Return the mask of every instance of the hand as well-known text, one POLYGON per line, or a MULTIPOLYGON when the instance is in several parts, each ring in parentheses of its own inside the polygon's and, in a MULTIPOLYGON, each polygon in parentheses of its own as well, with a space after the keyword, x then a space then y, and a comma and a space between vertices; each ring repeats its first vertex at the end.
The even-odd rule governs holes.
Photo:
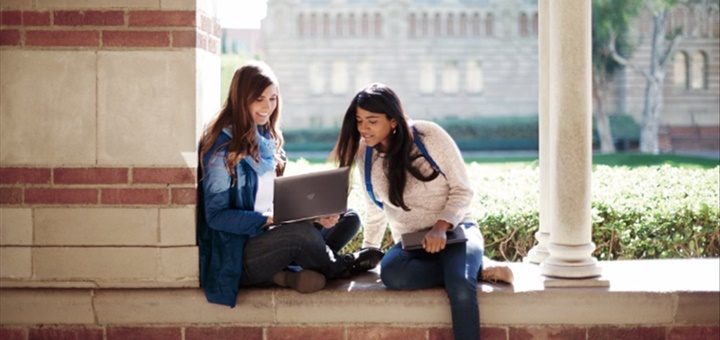
POLYGON ((263 226, 263 228, 267 228, 268 226, 272 225, 274 221, 273 222, 273 217, 271 216, 267 216, 266 218, 266 222, 263 226))
POLYGON ((329 215, 318 218, 316 222, 320 224, 325 228, 328 229, 332 228, 338 223, 339 219, 339 215, 329 215))
POLYGON ((423 240, 423 248, 429 253, 436 253, 442 251, 445 247, 447 238, 446 235, 447 230, 453 226, 447 222, 442 220, 438 220, 429 232, 425 236, 423 240))

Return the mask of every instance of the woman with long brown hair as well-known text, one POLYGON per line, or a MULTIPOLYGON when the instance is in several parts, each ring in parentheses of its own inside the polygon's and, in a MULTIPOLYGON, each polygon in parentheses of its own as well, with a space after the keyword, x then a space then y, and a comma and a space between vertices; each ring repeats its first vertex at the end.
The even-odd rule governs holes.
POLYGON ((200 281, 209 302, 234 306, 239 288, 243 286, 263 286, 273 284, 294 289, 305 294, 324 288, 326 280, 370 269, 377 264, 368 253, 340 255, 336 253, 358 232, 360 220, 354 212, 318 219, 317 226, 310 220, 267 230, 272 221, 273 184, 276 176, 281 176, 285 166, 282 134, 278 127, 281 111, 279 83, 268 65, 260 62, 251 62, 239 68, 234 74, 225 105, 203 133, 199 149, 197 237, 200 253, 200 281), (334 231, 320 233, 319 229, 334 231))

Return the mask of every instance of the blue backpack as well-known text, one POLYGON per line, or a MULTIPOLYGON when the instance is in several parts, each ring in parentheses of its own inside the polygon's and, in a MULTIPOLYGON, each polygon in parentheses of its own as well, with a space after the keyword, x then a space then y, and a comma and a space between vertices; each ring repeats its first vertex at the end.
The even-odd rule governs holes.
MULTIPOLYGON (((380 209, 384 209, 383 203, 376 198, 374 194, 373 187, 371 182, 372 160, 373 148, 367 145, 366 149, 364 166, 365 172, 365 176, 364 176, 366 191, 371 199, 380 209)), ((430 164, 433 169, 444 176, 445 175, 437 164, 429 154, 415 126, 412 126, 414 137, 414 142, 421 154, 430 164)))

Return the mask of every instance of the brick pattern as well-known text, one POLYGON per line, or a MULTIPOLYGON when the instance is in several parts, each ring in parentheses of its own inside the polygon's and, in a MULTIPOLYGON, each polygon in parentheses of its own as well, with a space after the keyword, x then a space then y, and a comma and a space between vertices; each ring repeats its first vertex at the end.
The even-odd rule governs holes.
POLYGON ((130 206, 165 206, 194 205, 196 200, 196 170, 192 168, 150 168, 146 167, 130 168, 115 167, 111 168, 41 168, 19 167, 2 167, 0 171, 0 205, 19 206, 69 205, 130 206))
MULTIPOLYGON (((436 328, 390 327, 380 326, 368 327, 352 326, 340 327, 331 325, 321 326, 311 326, 297 327, 267 327, 223 326, 207 327, 199 326, 177 327, 125 326, 121 327, 113 326, 97 327, 66 326, 36 327, 0 326, 0 339, 8 340, 55 339, 103 339, 103 333, 106 340, 127 339, 194 340, 236 339, 241 340, 263 340, 306 339, 328 340, 381 339, 426 340, 453 339, 451 328, 436 328)), ((720 339, 720 326, 642 327, 620 327, 608 326, 587 328, 583 327, 555 325, 551 326, 532 326, 496 327, 482 325, 480 338, 488 340, 550 339, 599 339, 708 340, 720 339)))
POLYGON ((193 47, 219 54, 220 37, 220 27, 218 21, 204 13, 193 11, 163 10, 126 10, 51 10, 47 11, 5 10, 0 11, 0 46, 32 47, 53 48, 60 47, 65 48, 69 47, 97 49, 150 48, 184 48, 193 47))

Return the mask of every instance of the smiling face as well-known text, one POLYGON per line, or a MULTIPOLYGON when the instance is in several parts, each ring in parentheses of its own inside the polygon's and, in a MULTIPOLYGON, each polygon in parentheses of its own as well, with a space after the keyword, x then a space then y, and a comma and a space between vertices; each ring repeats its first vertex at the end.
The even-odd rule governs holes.
POLYGON ((357 123, 357 128, 366 145, 373 147, 378 146, 380 150, 387 150, 389 137, 393 130, 397 125, 396 119, 389 119, 387 115, 383 113, 376 113, 357 107, 356 119, 357 123))
POLYGON ((256 125, 263 125, 267 124, 272 114, 277 107, 278 97, 278 90, 276 85, 271 84, 263 91, 261 95, 250 102, 249 107, 250 113, 256 125))

